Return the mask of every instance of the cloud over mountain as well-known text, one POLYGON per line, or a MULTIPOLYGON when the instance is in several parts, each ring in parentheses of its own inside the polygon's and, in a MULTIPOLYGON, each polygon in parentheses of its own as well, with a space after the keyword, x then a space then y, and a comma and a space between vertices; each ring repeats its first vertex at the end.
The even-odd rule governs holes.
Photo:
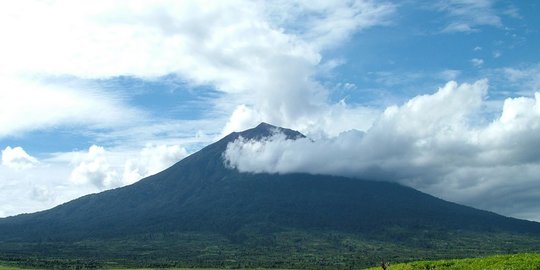
POLYGON ((533 98, 522 97, 506 99, 499 116, 490 122, 482 116, 488 89, 488 81, 481 80, 471 84, 450 82, 433 94, 414 97, 403 105, 388 107, 366 132, 351 130, 330 138, 313 141, 309 139, 288 140, 278 134, 266 140, 260 141, 239 140, 229 145, 224 157, 229 165, 241 171, 279 173, 302 172, 350 176, 362 178, 395 181, 452 200, 524 218, 537 219, 540 207, 528 203, 540 187, 537 176, 540 171, 540 154, 535 150, 540 144, 540 93, 533 98))
POLYGON ((14 213, 29 190, 36 190, 30 197, 51 197, 51 189, 78 195, 128 184, 166 167, 191 152, 231 132, 250 128, 263 121, 301 131, 316 141, 288 142, 277 138, 263 144, 238 144, 230 150, 232 164, 253 171, 313 171, 393 179, 451 199, 523 217, 533 217, 535 198, 533 176, 536 172, 535 108, 540 82, 534 22, 537 7, 530 3, 505 3, 492 0, 470 1, 457 0, 436 2, 355 0, 331 1, 211 1, 103 1, 7 1, 0 3, 0 60, 0 138, 3 148, 16 145, 39 157, 39 164, 24 155, 0 167, 0 196, 11 195, 3 203, 5 213, 14 213), (448 80, 474 81, 488 76, 492 86, 488 96, 486 82, 458 85, 452 82, 433 95, 421 95, 448 80), (505 199, 474 198, 474 194, 485 190, 505 199), (501 179, 527 179, 519 190, 501 179), (262 154, 251 159, 250 151, 262 154), (16 171, 10 165, 28 168, 16 171), (40 183, 35 189, 27 183, 40 183))

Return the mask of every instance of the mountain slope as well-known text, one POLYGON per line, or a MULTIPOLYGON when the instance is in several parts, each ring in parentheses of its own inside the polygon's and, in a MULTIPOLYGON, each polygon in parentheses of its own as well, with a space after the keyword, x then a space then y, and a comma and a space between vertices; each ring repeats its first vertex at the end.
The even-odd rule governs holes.
MULTIPOLYGON (((181 161, 164 171, 129 186, 86 196, 46 211, 0 219, 0 242, 8 242, 76 241, 98 239, 106 240, 155 233, 184 233, 220 235, 232 239, 242 232, 249 232, 244 238, 290 231, 311 232, 333 232, 358 236, 385 242, 403 241, 424 235, 432 240, 443 234, 498 234, 528 236, 540 239, 540 223, 510 218, 445 201, 398 184, 331 176, 302 174, 260 174, 242 173, 226 168, 223 164, 222 154, 228 144, 241 136, 248 139, 258 139, 269 136, 276 132, 283 132, 290 140, 304 136, 296 131, 276 127, 263 123, 255 128, 239 133, 233 133, 181 161)), ((440 236, 441 241, 448 238, 440 236)))

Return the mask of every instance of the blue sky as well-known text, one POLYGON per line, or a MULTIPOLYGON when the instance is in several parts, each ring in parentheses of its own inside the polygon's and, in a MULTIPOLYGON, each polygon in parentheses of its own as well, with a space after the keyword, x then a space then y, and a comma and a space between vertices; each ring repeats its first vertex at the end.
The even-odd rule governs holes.
POLYGON ((3 155, 0 170, 0 217, 45 209, 79 196, 129 184, 159 171, 230 132, 250 128, 262 121, 299 130, 317 142, 317 146, 301 143, 292 145, 277 138, 265 147, 248 143, 243 153, 229 153, 229 157, 241 170, 279 172, 301 171, 374 178, 402 183, 446 199, 512 216, 540 221, 540 178, 540 155, 530 150, 539 145, 540 107, 535 93, 540 91, 540 3, 534 1, 459 0, 445 1, 223 1, 210 3, 199 1, 99 1, 90 3, 81 1, 17 2, 0 4, 0 60, 0 149, 3 155), (274 159, 248 163, 237 155, 249 156, 254 147, 274 159), (326 167, 316 166, 338 157, 347 157, 344 163, 326 167), (302 162, 283 167, 280 161, 291 155, 302 162), (393 149, 383 147, 398 142, 393 149))

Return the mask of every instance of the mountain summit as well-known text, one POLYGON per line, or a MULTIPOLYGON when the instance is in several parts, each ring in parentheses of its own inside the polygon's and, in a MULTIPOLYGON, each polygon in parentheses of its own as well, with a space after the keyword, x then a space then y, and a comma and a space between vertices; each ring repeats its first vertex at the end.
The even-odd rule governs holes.
MULTIPOLYGON (((338 240, 340 249, 348 241, 375 241, 386 248, 399 242, 409 249, 430 252, 448 252, 448 243, 457 243, 465 250, 478 247, 478 243, 491 237, 503 244, 496 249, 529 250, 531 245, 540 247, 540 223, 510 218, 445 201, 413 189, 393 183, 322 175, 298 174, 264 174, 242 173, 224 166, 222 155, 228 144, 240 137, 255 140, 270 136, 279 132, 291 139, 305 137, 296 131, 262 123, 253 129, 233 133, 193 154, 160 173, 146 178, 132 185, 82 197, 46 211, 0 219, 0 252, 14 252, 8 243, 30 243, 32 252, 42 253, 33 243, 85 243, 79 241, 103 241, 112 246, 153 235, 184 235, 172 241, 181 248, 192 250, 203 257, 209 245, 224 243, 222 247, 247 260, 249 256, 243 251, 245 246, 251 246, 255 250, 272 250, 279 247, 282 253, 268 259, 291 262, 313 253, 313 248, 325 254, 334 250, 324 246, 338 240), (301 244, 303 240, 317 242, 316 246, 301 244), (289 239, 300 239, 297 243, 289 239)), ((140 247, 122 248, 126 255, 139 257, 140 247)), ((156 245, 152 250, 170 250, 171 242, 156 245)), ((349 246, 350 252, 361 248, 364 244, 349 246)), ((88 252, 77 249, 78 255, 88 252)))
POLYGON ((292 140, 305 137, 303 134, 297 131, 285 128, 279 127, 263 122, 251 129, 240 132, 234 132, 230 134, 220 141, 227 142, 231 142, 240 137, 250 140, 259 140, 270 137, 278 133, 283 134, 288 139, 292 139, 292 140))

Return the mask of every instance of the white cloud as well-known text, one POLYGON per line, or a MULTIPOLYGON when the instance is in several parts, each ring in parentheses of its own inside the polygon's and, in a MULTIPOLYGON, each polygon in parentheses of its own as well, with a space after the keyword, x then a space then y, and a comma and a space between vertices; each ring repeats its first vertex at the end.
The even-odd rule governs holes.
POLYGON ((476 58, 471 59, 470 61, 473 66, 478 67, 482 66, 484 64, 484 60, 482 59, 476 58))
POLYGON ((445 79, 443 80, 450 81, 455 80, 460 76, 462 72, 459 70, 447 69, 442 71, 438 74, 440 78, 445 79))
MULTIPOLYGON (((257 32, 260 36, 251 44, 253 55, 243 55, 239 58, 251 64, 238 70, 242 76, 235 85, 248 86, 239 88, 235 95, 230 98, 235 101, 231 108, 233 112, 223 131, 223 134, 248 128, 262 121, 270 122, 283 126, 292 126, 307 133, 324 131, 340 132, 351 128, 350 124, 334 119, 347 119, 358 113, 368 116, 373 111, 366 108, 353 108, 342 103, 328 104, 328 90, 313 79, 319 67, 324 68, 324 63, 320 63, 320 52, 345 40, 356 31, 376 25, 386 24, 389 17, 395 9, 393 5, 383 3, 377 4, 372 1, 366 1, 315 3, 311 1, 291 4, 287 2, 264 8, 271 14, 270 22, 278 21, 278 25, 275 25, 263 32, 257 32), (280 30, 279 23, 285 25, 294 24, 296 29, 280 30), (278 17, 285 10, 293 10, 290 16, 278 17), (258 40, 264 40, 266 44, 258 44, 258 40), (273 38, 262 38, 270 34, 273 38), (252 60, 256 55, 256 61, 252 60)), ((365 124, 352 126, 356 128, 363 128, 370 124, 368 119, 365 124)), ((228 80, 236 80, 234 76, 228 76, 228 80)))
POLYGON ((118 187, 134 183, 143 178, 161 171, 172 165, 187 156, 187 151, 183 148, 177 145, 148 145, 138 152, 129 152, 118 150, 108 151, 103 147, 92 145, 87 152, 79 152, 70 154, 72 163, 76 165, 71 173, 70 180, 74 183, 81 185, 92 185, 102 190, 110 188, 118 187))
POLYGON ((321 47, 331 46, 341 41, 357 30, 381 24, 394 10, 393 5, 368 1, 301 2, 293 4, 284 1, 276 2, 222 1, 202 4, 196 1, 98 1, 90 3, 82 1, 27 1, 3 3, 0 13, 0 30, 4 35, 0 57, 5 60, 0 65, 0 73, 27 73, 67 75, 88 78, 98 78, 125 75, 144 77, 160 76, 171 73, 180 73, 198 82, 213 82, 222 85, 224 90, 233 91, 244 86, 238 76, 236 69, 245 69, 246 65, 259 67, 272 56, 295 56, 318 62, 318 55, 306 42, 319 42, 321 47), (301 33, 288 34, 278 25, 277 12, 284 9, 293 10, 295 22, 302 27, 301 33), (278 52, 264 58, 262 52, 278 52), (243 37, 250 36, 248 43, 243 37), (228 79, 232 75, 235 79, 228 79))
POLYGON ((443 32, 472 32, 476 31, 475 29, 470 26, 470 24, 462 22, 453 22, 446 26, 443 30, 443 32))
POLYGON ((525 92, 536 91, 540 91, 540 64, 536 64, 528 66, 520 67, 514 67, 504 68, 502 71, 502 75, 506 77, 511 83, 518 84, 514 87, 518 87, 521 89, 517 89, 521 92, 525 92))
POLYGON ((179 161, 188 155, 187 151, 183 148, 177 145, 148 145, 140 151, 139 155, 133 158, 131 158, 125 161, 122 179, 123 184, 131 184, 143 178, 159 172, 179 161))
POLYGON ((70 178, 71 181, 77 184, 92 184, 100 188, 110 188, 119 185, 117 173, 111 166, 106 156, 105 148, 94 145, 92 145, 82 159, 82 160, 72 172, 70 178))
POLYGON ((49 157, 42 159, 32 167, 27 166, 24 170, 15 170, 7 166, 0 166, 0 217, 24 213, 29 213, 47 209, 90 193, 95 193, 106 189, 118 187, 133 183, 144 177, 154 174, 172 165, 186 156, 187 152, 184 148, 173 144, 150 144, 142 148, 136 149, 124 149, 116 148, 106 149, 100 146, 92 145, 87 151, 57 153, 49 157))
POLYGON ((436 4, 436 8, 441 11, 445 12, 451 21, 443 30, 443 32, 471 32, 478 31, 480 26, 485 26, 502 27, 502 21, 494 7, 494 0, 451 0, 449 1, 441 1, 436 4))
POLYGON ((353 83, 345 83, 344 85, 343 83, 343 88, 347 90, 353 90, 357 88, 357 86, 353 83))
MULTIPOLYGON (((498 118, 486 124, 480 115, 485 105, 488 85, 485 79, 471 84, 458 84, 450 82, 433 94, 418 96, 399 106, 388 107, 366 132, 356 131, 344 132, 335 137, 313 141, 309 139, 286 140, 278 135, 265 141, 237 141, 229 145, 224 156, 229 165, 242 171, 279 173, 302 172, 340 175, 399 182, 447 199, 523 218, 537 218, 529 213, 539 213, 540 207, 528 205, 532 197, 538 195, 531 191, 540 189, 536 176, 540 169, 540 155, 537 150, 540 144, 540 92, 533 98, 520 97, 506 100, 498 118)), ((362 121, 359 116, 355 121, 362 121)))
POLYGON ((19 147, 13 147, 7 146, 2 152, 2 165, 11 168, 18 170, 32 168, 40 162, 35 158, 26 153, 23 148, 19 147))
MULTIPOLYGON (((99 94, 105 102, 101 103, 91 93, 71 89, 57 90, 36 82, 35 78, 47 78, 51 76, 71 76, 77 78, 101 79, 124 75, 148 79, 170 74, 176 74, 194 84, 214 86, 217 90, 227 94, 228 105, 216 104, 217 109, 229 114, 234 111, 252 107, 253 113, 249 122, 232 116, 226 130, 236 127, 245 128, 241 123, 251 123, 260 117, 267 121, 290 126, 300 123, 315 111, 327 110, 320 117, 326 117, 337 110, 325 104, 328 92, 313 79, 321 60, 320 51, 340 44, 356 31, 375 26, 388 24, 395 7, 388 3, 365 0, 323 2, 304 1, 292 3, 288 1, 271 2, 223 1, 202 4, 197 1, 99 1, 95 2, 53 1, 7 2, 0 4, 0 31, 4 35, 0 50, 0 75, 10 79, 6 82, 0 81, 0 89, 28 89, 28 97, 42 92, 56 94, 58 98, 48 98, 30 113, 40 116, 34 119, 17 114, 6 120, 9 124, 4 133, 11 134, 24 130, 61 124, 88 123, 93 124, 108 120, 98 117, 105 112, 117 112, 118 118, 135 113, 115 100, 114 96, 99 94), (12 88, 9 84, 23 84, 12 88)), ((16 100, 19 108, 31 108, 16 91, 9 90, 10 100, 16 100)))
POLYGON ((509 5, 502 13, 510 17, 517 19, 523 19, 523 18, 520 14, 519 9, 513 5, 509 5))
POLYGON ((24 80, 12 79, 0 76, 0 137, 20 135, 23 131, 38 130, 61 125, 84 125, 95 128, 114 127, 121 127, 127 123, 145 117, 141 112, 124 104, 121 99, 109 93, 92 89, 76 89, 58 85, 38 83, 24 80))
POLYGON ((360 30, 379 25, 384 25, 391 24, 390 17, 396 10, 395 5, 387 2, 380 2, 367 0, 353 1, 314 1, 305 0, 296 2, 286 1, 276 1, 266 7, 267 11, 270 15, 271 19, 279 25, 284 25, 291 30, 292 27, 292 32, 320 49, 336 46, 349 38, 352 33, 360 30))
POLYGON ((14 170, 4 166, 0 166, 0 199, 1 217, 24 213, 29 213, 47 209, 89 193, 99 191, 95 188, 82 186, 72 186, 66 181, 70 175, 69 164, 52 161, 48 159, 40 159, 37 165, 21 170, 14 170))
POLYGON ((35 200, 45 202, 54 201, 55 197, 55 196, 54 192, 50 190, 47 186, 34 186, 31 191, 31 197, 35 200))

